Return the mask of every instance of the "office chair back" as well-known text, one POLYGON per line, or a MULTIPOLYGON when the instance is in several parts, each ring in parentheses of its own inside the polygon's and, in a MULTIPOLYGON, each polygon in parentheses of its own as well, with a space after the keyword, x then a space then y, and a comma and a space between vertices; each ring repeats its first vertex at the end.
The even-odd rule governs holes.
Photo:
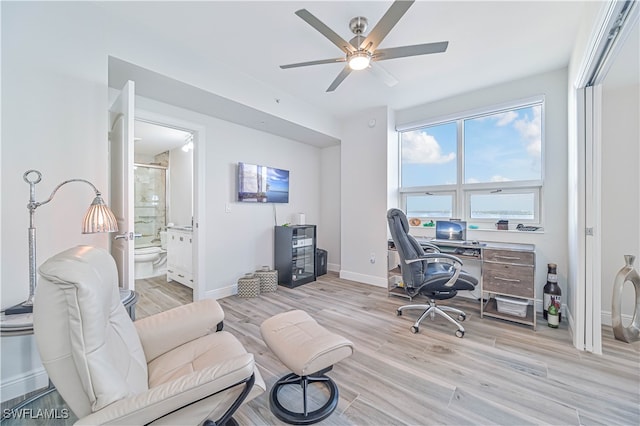
POLYGON ((401 265, 400 264, 404 285, 409 288, 419 287, 424 280, 427 266, 427 261, 420 261, 407 264, 405 260, 414 260, 425 254, 424 250, 415 238, 409 234, 409 223, 403 211, 398 209, 391 209, 387 212, 387 216, 390 232, 401 260, 405 264, 401 265))

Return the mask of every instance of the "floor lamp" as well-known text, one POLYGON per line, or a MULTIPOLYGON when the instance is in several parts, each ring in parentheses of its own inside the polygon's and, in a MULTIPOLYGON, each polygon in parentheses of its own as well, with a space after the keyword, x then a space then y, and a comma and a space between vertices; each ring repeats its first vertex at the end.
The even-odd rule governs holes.
POLYGON ((34 225, 34 214, 36 209, 41 206, 50 202, 61 187, 68 183, 75 182, 82 182, 91 186, 96 195, 85 215, 82 226, 82 233, 114 232, 118 230, 116 218, 113 213, 107 206, 103 200, 100 191, 90 182, 83 179, 73 179, 65 181, 55 187, 48 199, 40 202, 36 201, 35 196, 35 185, 41 181, 42 175, 38 170, 29 170, 23 174, 23 180, 30 185, 30 198, 26 208, 29 210, 29 226, 28 231, 29 253, 29 297, 25 302, 8 308, 4 311, 5 315, 24 313, 32 312, 34 296, 37 281, 36 262, 36 229, 34 225), (34 175, 31 179, 28 175, 34 175))

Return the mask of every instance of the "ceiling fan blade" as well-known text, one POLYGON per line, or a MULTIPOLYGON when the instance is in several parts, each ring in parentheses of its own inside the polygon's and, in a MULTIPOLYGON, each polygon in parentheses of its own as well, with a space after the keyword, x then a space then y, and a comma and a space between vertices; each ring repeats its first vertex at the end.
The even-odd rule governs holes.
POLYGON ((381 80, 389 87, 395 86, 398 82, 398 80, 379 64, 372 62, 370 65, 370 70, 372 74, 381 80))
POLYGON ((343 58, 337 58, 321 60, 311 61, 291 64, 283 65, 280 66, 281 69, 286 69, 300 67, 315 65, 324 64, 335 63, 346 62, 346 58, 342 57, 343 58))
POLYGON ((445 52, 448 46, 448 41, 442 42, 430 43, 406 46, 376 50, 372 60, 377 61, 405 57, 437 53, 445 52))
POLYGON ((355 48, 317 18, 304 8, 295 12, 296 16, 297 15, 314 28, 327 38, 345 53, 350 53, 355 51, 355 48))
POLYGON ((373 52, 381 42, 411 6, 414 2, 414 0, 408 1, 401 0, 403 1, 395 1, 361 44, 360 48, 366 49, 371 52, 373 52))
POLYGON ((333 92, 342 82, 351 72, 351 69, 347 64, 344 68, 331 84, 327 90, 325 91, 328 92, 333 92))

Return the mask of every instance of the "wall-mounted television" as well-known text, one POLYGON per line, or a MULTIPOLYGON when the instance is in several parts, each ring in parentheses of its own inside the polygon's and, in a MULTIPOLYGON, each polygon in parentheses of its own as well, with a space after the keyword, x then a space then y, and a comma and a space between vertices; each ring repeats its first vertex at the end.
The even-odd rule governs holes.
POLYGON ((272 167, 239 162, 237 170, 237 200, 241 202, 274 203, 289 203, 289 171, 272 167))

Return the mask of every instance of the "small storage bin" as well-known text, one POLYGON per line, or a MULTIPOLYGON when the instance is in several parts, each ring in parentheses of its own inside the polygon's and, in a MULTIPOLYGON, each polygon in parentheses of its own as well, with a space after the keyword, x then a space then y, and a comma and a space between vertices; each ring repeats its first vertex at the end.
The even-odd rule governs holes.
POLYGON ((238 290, 237 295, 242 298, 248 298, 255 297, 259 296, 260 292, 260 279, 252 274, 247 274, 238 280, 237 286, 238 290))
POLYGON ((527 309, 529 302, 526 300, 511 297, 503 296, 496 296, 495 298, 497 302, 497 308, 498 312, 516 316, 521 317, 526 317, 527 309))
POLYGON ((256 271, 255 275, 259 280, 260 293, 274 292, 277 290, 278 280, 278 274, 277 270, 272 270, 267 266, 261 269, 256 271))

